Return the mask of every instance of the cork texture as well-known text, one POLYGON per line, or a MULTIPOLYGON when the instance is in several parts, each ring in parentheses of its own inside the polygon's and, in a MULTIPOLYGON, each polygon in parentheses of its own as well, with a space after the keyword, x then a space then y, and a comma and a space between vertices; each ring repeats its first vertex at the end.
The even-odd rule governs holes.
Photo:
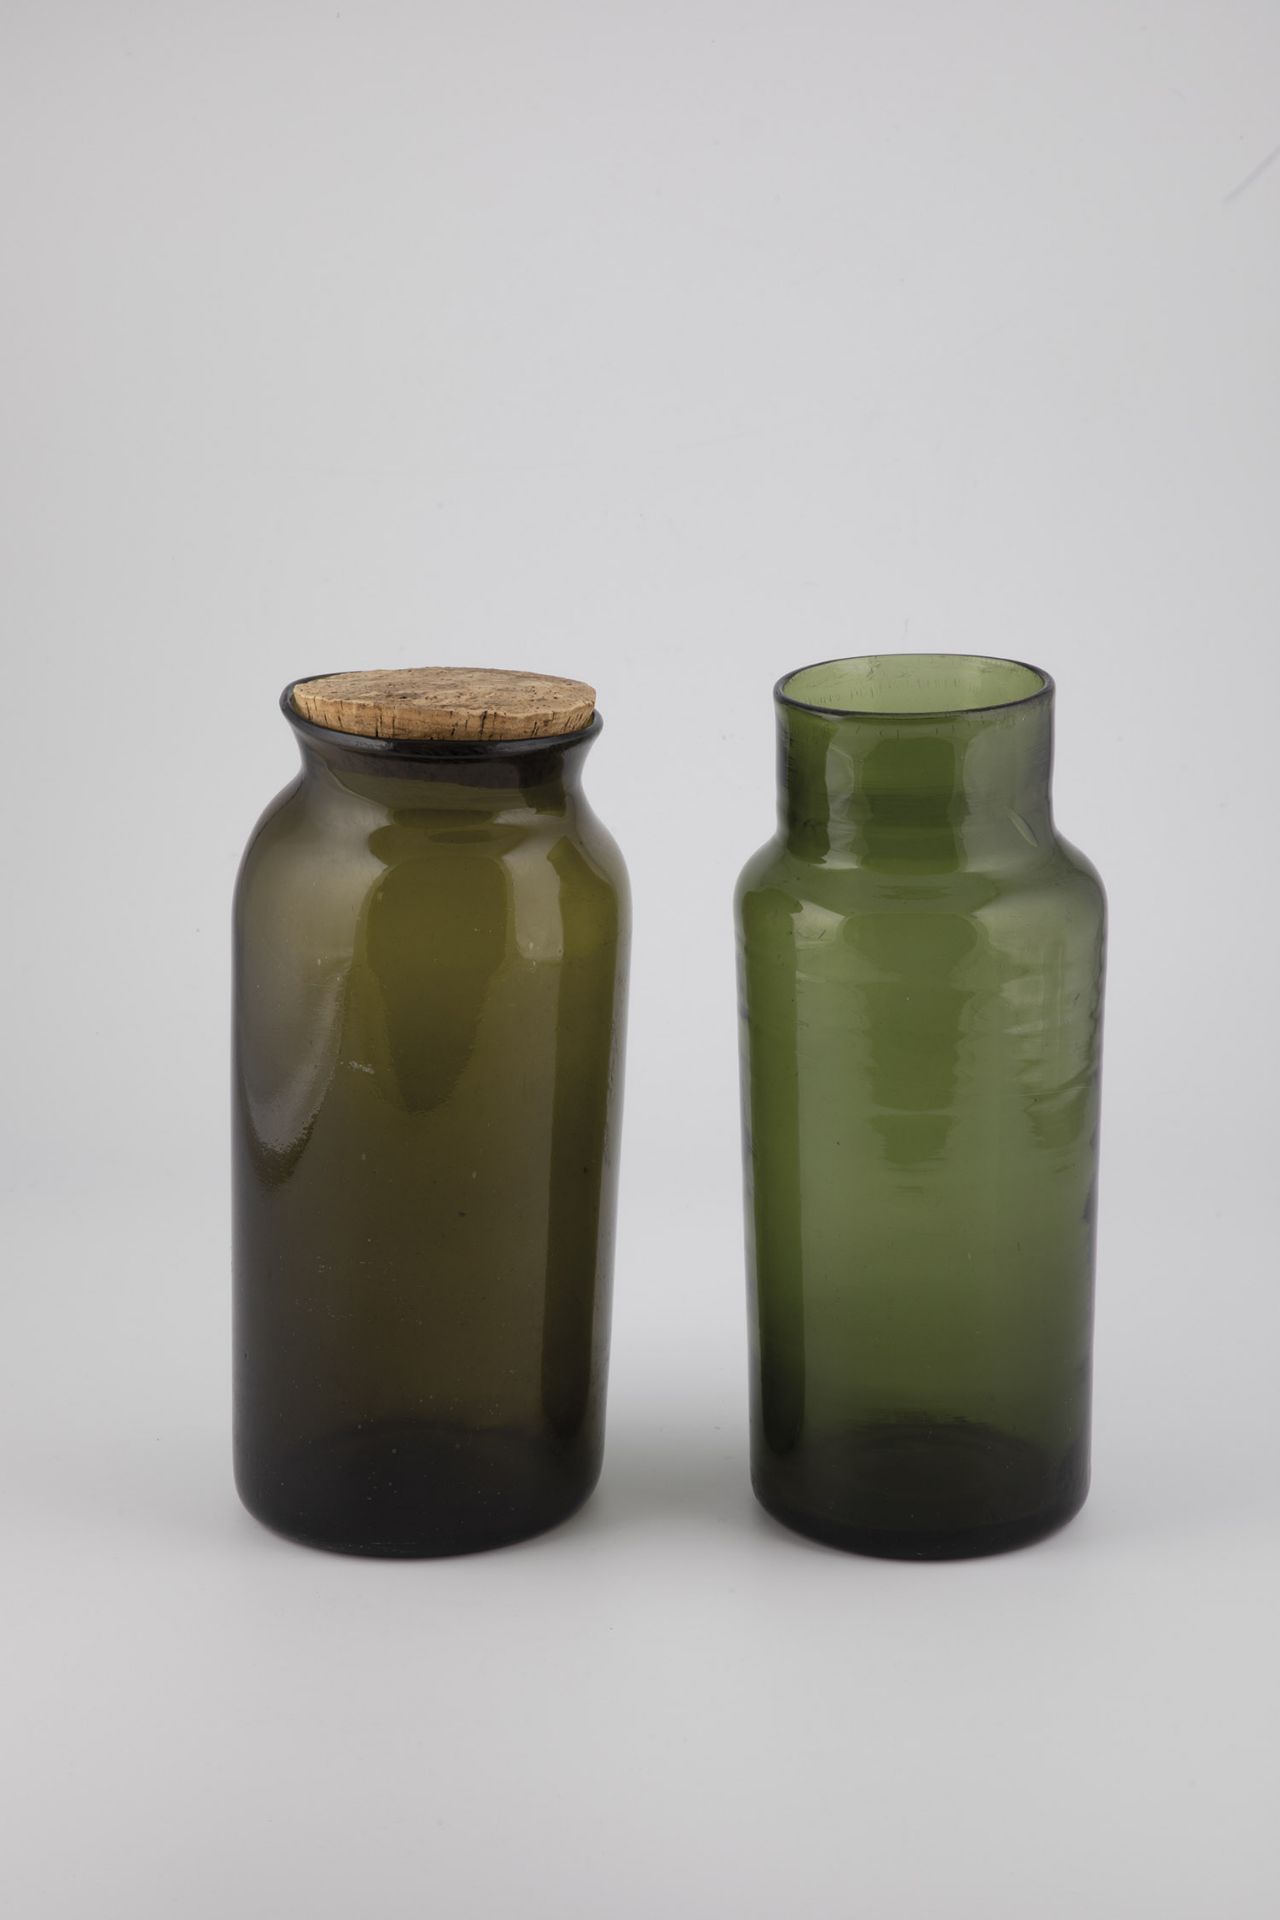
POLYGON ((305 719, 329 729, 378 738, 406 740, 518 740, 574 733, 589 724, 595 709, 595 689, 583 682, 554 676, 495 669, 427 667, 334 674, 300 682, 293 687, 293 706, 305 719))

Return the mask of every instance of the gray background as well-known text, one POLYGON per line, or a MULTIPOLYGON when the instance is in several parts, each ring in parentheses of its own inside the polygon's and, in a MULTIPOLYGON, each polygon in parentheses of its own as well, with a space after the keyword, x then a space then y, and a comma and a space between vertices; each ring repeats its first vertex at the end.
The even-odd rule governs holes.
POLYGON ((4 610, 4 1185, 0 1903, 14 1916, 655 1916, 1274 1916, 1280 1499, 1277 1495, 1274 856, 1280 248, 1280 16, 1274 4, 868 4, 92 3, 3 0, 0 592, 4 610), (240 1513, 229 1478, 225 1050, 228 900, 239 846, 295 758, 274 700, 295 673, 433 661, 537 667, 595 681, 607 722, 588 784, 633 867, 637 928, 609 1452, 598 1498, 564 1531, 502 1555, 448 1564, 366 1565, 286 1547, 240 1513), (1113 906, 1094 1496, 1066 1534, 1009 1559, 929 1569, 856 1561, 796 1541, 754 1513, 745 1480, 745 1361, 730 894, 736 868, 772 827, 772 680, 830 654, 901 648, 1011 652, 1059 679, 1059 817, 1108 878, 1113 906))

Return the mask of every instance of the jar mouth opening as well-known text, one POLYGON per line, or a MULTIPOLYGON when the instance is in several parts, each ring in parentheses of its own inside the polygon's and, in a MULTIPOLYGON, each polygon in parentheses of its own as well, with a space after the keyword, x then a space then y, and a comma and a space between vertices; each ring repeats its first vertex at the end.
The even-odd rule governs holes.
POLYGON ((468 739, 390 738, 327 728, 305 717, 294 704, 293 693, 300 680, 288 684, 280 695, 279 706, 286 719, 300 736, 351 753, 363 754, 384 763, 509 761, 560 750, 593 740, 602 729, 602 717, 597 709, 586 726, 571 733, 542 735, 515 739, 468 739))
POLYGON ((778 704, 831 717, 863 717, 898 720, 933 719, 996 712, 1050 700, 1053 690, 1052 678, 1041 669, 1022 662, 996 657, 938 653, 899 653, 836 658, 793 670, 778 681, 774 694, 778 704))

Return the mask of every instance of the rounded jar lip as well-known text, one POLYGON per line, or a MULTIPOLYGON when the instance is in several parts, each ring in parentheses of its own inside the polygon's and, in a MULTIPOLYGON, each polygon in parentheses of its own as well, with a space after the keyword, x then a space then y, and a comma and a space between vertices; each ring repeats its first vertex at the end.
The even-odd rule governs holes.
POLYGON ((304 675, 286 685, 278 702, 287 721, 304 737, 352 752, 366 753, 383 760, 404 762, 443 761, 510 760, 593 740, 603 728, 602 716, 597 708, 586 726, 571 733, 539 735, 525 738, 444 740, 395 738, 354 733, 320 726, 299 712, 293 701, 294 689, 310 680, 330 677, 324 674, 304 675))
POLYGON ((958 653, 950 654, 902 652, 834 657, 810 663, 784 673, 774 686, 774 698, 778 705, 832 719, 854 718, 893 722, 927 722, 1012 711, 1050 700, 1054 692, 1054 681, 1047 671, 1030 663, 1006 657, 958 653), (1031 692, 1014 699, 950 707, 897 709, 823 705, 799 698, 787 692, 788 686, 802 674, 823 667, 854 666, 883 660, 973 662, 1020 669, 1036 676, 1041 684, 1031 692))

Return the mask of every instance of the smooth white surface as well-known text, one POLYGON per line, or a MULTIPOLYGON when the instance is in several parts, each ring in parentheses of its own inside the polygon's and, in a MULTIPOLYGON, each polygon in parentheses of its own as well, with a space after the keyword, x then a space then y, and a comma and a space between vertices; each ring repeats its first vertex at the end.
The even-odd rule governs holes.
POLYGON ((0 1356, 2 1911, 18 1920, 371 1915, 1039 1920, 1270 1920, 1280 1905, 1275 1829, 1280 1527, 1275 1182, 1276 507, 1280 460, 1280 79, 1280 13, 1265 4, 463 4, 6 4, 0 17, 4 256, 0 572, 5 618, 5 1258, 0 1356), (274 697, 297 672, 431 661, 538 667, 594 680, 607 721, 588 784, 633 868, 637 924, 609 1452, 599 1496, 576 1523, 510 1553, 448 1564, 364 1565, 284 1546, 240 1513, 229 1477, 225 1049, 228 897, 240 844, 294 758, 274 697), (1108 879, 1112 910, 1094 1496, 1067 1533, 1005 1560, 920 1569, 850 1559, 796 1541, 755 1513, 745 1483, 745 1363, 730 886, 772 813, 772 680, 807 660, 896 647, 1007 653, 1046 665, 1059 681, 1058 813, 1108 879))

